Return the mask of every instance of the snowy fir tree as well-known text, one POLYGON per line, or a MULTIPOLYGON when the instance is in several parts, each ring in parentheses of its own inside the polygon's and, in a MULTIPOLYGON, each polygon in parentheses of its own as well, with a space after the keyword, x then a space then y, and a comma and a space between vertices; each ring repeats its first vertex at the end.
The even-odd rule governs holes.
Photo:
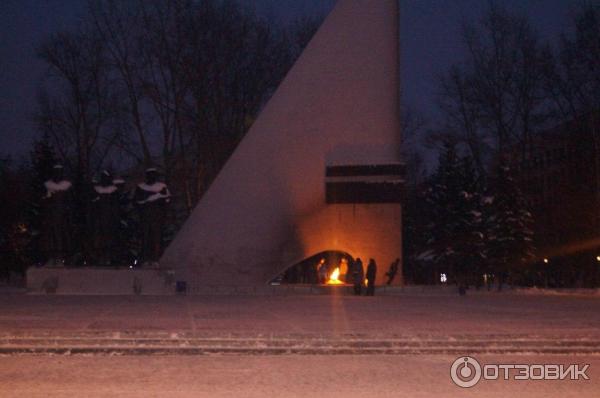
POLYGON ((484 255, 484 235, 481 229, 482 221, 480 186, 471 160, 467 158, 462 159, 458 156, 455 145, 447 142, 440 157, 438 168, 431 178, 426 196, 429 212, 429 221, 424 231, 428 238, 426 251, 421 254, 421 258, 430 262, 435 274, 448 273, 451 278, 462 287, 466 286, 469 282, 476 282, 484 255))
POLYGON ((26 268, 30 263, 30 253, 29 246, 31 235, 26 221, 27 201, 27 183, 28 175, 27 170, 24 166, 15 164, 10 158, 0 159, 0 201, 2 205, 0 209, 0 280, 7 280, 12 283, 16 281, 12 278, 22 279, 19 275, 23 275, 26 268))
POLYGON ((459 194, 460 176, 458 172, 459 161, 454 145, 447 143, 444 147, 444 151, 440 154, 438 166, 435 173, 431 176, 426 194, 426 202, 428 206, 428 223, 425 230, 427 236, 426 251, 421 254, 420 258, 431 263, 434 273, 438 275, 442 272, 447 273, 455 257, 453 233, 459 221, 455 214, 456 208, 452 204, 456 202, 459 194))
MULTIPOLYGON (((424 228, 430 223, 429 208, 426 199, 427 192, 424 184, 412 184, 406 186, 405 197, 405 202, 402 209, 403 247, 403 272, 405 282, 409 284, 427 284, 435 282, 435 275, 424 267, 422 265, 422 257, 426 257, 430 255, 427 251, 428 236, 424 228)), ((439 273, 436 278, 439 282, 439 273)))
POLYGON ((57 162, 57 158, 51 145, 48 135, 44 134, 41 138, 33 144, 33 148, 30 155, 30 170, 26 220, 27 227, 31 238, 29 250, 32 258, 35 262, 44 262, 41 245, 42 211, 41 201, 46 192, 44 184, 51 176, 53 167, 57 162))
POLYGON ((459 270, 462 274, 467 284, 474 284, 477 288, 483 283, 483 273, 487 256, 485 221, 483 217, 483 184, 476 171, 472 157, 465 157, 461 160, 462 196, 461 204, 462 214, 466 231, 463 238, 457 242, 460 246, 458 251, 462 254, 462 260, 459 266, 459 270))
POLYGON ((527 208, 524 197, 512 175, 511 169, 505 164, 500 164, 494 174, 489 193, 485 201, 487 205, 486 213, 487 217, 487 246, 488 262, 497 279, 499 290, 505 282, 515 283, 526 271, 527 264, 534 258, 533 235, 533 220, 532 215, 527 208))

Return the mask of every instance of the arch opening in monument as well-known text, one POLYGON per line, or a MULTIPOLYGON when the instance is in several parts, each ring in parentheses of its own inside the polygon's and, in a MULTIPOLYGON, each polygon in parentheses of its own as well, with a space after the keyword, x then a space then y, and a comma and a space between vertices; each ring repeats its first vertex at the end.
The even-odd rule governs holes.
POLYGON ((269 284, 273 285, 290 284, 321 285, 340 285, 352 283, 351 266, 355 259, 350 253, 337 250, 327 250, 311 256, 286 268, 276 277, 271 280, 269 284))

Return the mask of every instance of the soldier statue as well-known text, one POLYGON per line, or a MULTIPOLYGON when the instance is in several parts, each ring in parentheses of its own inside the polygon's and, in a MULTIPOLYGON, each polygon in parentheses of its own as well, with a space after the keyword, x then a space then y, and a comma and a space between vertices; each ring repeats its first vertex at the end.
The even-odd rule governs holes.
POLYGON ((99 265, 110 265, 116 258, 116 241, 119 235, 119 229, 118 229, 120 217, 119 212, 119 195, 117 187, 113 182, 112 174, 104 169, 101 174, 99 183, 93 186, 91 213, 92 216, 91 223, 93 227, 93 240, 94 256, 99 265))
POLYGON ((158 173, 156 168, 147 168, 145 175, 145 181, 137 185, 134 197, 135 203, 139 210, 140 216, 141 251, 140 256, 143 265, 158 268, 158 261, 160 257, 162 249, 162 239, 165 223, 167 206, 170 201, 170 193, 166 184, 158 181, 158 173))
POLYGON ((120 177, 113 179, 113 184, 116 186, 117 190, 116 194, 118 199, 118 213, 119 221, 117 227, 118 230, 113 259, 121 264, 132 264, 133 260, 130 256, 130 246, 132 242, 131 238, 133 234, 133 223, 131 219, 132 212, 130 207, 131 199, 129 193, 126 189, 124 179, 120 177))
POLYGON ((48 260, 47 265, 61 266, 64 265, 71 248, 71 230, 72 222, 71 218, 72 196, 72 183, 64 178, 63 165, 57 164, 53 166, 52 177, 44 183, 46 192, 43 198, 42 204, 43 212, 43 239, 48 260))

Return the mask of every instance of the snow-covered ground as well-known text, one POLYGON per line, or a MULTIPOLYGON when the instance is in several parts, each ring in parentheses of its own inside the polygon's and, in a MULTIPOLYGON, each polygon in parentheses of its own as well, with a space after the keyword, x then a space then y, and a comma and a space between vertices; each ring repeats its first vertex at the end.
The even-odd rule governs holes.
POLYGON ((54 296, 0 295, 0 336, 31 334, 36 335, 47 334, 52 336, 118 332, 147 333, 185 333, 200 336, 286 336, 290 335, 313 336, 357 335, 365 337, 407 337, 498 336, 600 338, 600 296, 547 295, 491 293, 460 297, 456 296, 407 294, 399 296, 362 297, 344 296, 148 296, 54 296))
POLYGON ((179 356, 28 356, 0 357, 0 394, 3 398, 16 397, 40 398, 53 397, 208 397, 241 397, 245 398, 286 397, 316 398, 323 397, 363 398, 368 397, 500 397, 597 397, 600 390, 600 357, 530 356, 483 356, 476 358, 483 363, 565 363, 590 364, 587 381, 556 380, 552 381, 483 381, 469 389, 462 389, 451 383, 450 366, 457 357, 447 356, 179 356))
POLYGON ((599 296, 494 293, 465 296, 406 294, 398 296, 361 297, 330 295, 314 296, 34 296, 19 294, 0 294, 0 397, 316 397, 453 397, 472 396, 495 397, 596 397, 600 388, 600 302, 599 296), (588 381, 483 381, 467 391, 453 385, 449 376, 452 362, 462 355, 472 355, 484 363, 590 364, 588 381), (72 355, 40 354, 15 354, 14 347, 45 349, 54 347, 56 353, 68 347, 88 347, 87 354, 72 355), (148 346, 166 348, 161 355, 148 355, 148 346))

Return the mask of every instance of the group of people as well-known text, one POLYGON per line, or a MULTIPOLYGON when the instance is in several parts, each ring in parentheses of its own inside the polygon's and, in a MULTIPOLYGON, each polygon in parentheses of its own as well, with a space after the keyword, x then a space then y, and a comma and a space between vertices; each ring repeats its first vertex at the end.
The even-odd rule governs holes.
MULTIPOLYGON (((362 295, 366 286, 366 296, 373 296, 375 293, 375 284, 377 276, 378 267, 376 261, 372 258, 369 259, 366 270, 361 258, 354 259, 349 255, 336 255, 329 254, 312 258, 287 269, 280 277, 277 283, 292 284, 342 284, 353 285, 354 295, 362 295)), ((400 259, 396 258, 390 265, 385 275, 385 285, 391 285, 397 276, 399 269, 400 259)))
POLYGON ((64 167, 58 164, 53 167, 52 177, 44 183, 45 193, 43 200, 43 239, 46 256, 50 265, 63 265, 74 251, 73 244, 75 232, 91 234, 84 239, 87 243, 86 254, 89 259, 83 261, 101 265, 116 265, 118 255, 124 244, 121 232, 125 213, 132 206, 137 209, 139 217, 136 234, 140 242, 140 249, 136 256, 141 263, 157 266, 162 248, 162 238, 166 214, 166 206, 170 201, 171 194, 166 184, 158 180, 158 172, 156 168, 148 168, 145 172, 145 180, 136 186, 133 196, 126 192, 124 180, 113 177, 108 170, 101 171, 99 181, 93 183, 84 215, 86 228, 76 231, 73 204, 73 185, 64 175, 64 167))
POLYGON ((355 295, 362 295, 362 287, 366 280, 367 289, 365 294, 368 296, 374 296, 375 290, 375 282, 377 271, 377 265, 374 259, 370 258, 365 275, 362 260, 358 257, 356 260, 348 264, 348 271, 347 275, 351 275, 351 279, 353 283, 355 295))
MULTIPOLYGON (((375 293, 375 284, 377 273, 377 265, 374 259, 370 258, 365 272, 362 260, 359 257, 354 260, 351 258, 343 258, 341 261, 342 268, 346 268, 345 279, 346 283, 353 283, 354 295, 362 295, 363 285, 366 285, 366 296, 373 296, 375 293)), ((329 277, 330 273, 329 266, 322 258, 317 266, 320 283, 325 283, 329 277)), ((385 275, 387 278, 386 284, 391 285, 398 272, 400 259, 398 257, 390 266, 388 271, 385 275)))

